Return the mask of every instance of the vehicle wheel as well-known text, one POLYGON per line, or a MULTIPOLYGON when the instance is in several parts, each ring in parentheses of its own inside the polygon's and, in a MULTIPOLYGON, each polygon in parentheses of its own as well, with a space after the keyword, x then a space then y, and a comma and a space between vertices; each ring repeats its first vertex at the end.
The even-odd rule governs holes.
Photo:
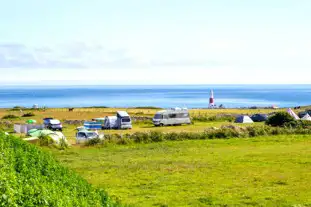
POLYGON ((162 127, 165 125, 162 123, 161 122, 159 126, 162 127))

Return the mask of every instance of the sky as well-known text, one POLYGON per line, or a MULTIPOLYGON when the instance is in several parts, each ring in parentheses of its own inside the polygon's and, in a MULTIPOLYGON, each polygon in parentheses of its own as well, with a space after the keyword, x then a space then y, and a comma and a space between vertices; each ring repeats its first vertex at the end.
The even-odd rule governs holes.
POLYGON ((311 84, 311 0, 143 0, 39 0, 0 0, 0 85, 33 84, 82 84, 121 85, 173 84, 311 84))

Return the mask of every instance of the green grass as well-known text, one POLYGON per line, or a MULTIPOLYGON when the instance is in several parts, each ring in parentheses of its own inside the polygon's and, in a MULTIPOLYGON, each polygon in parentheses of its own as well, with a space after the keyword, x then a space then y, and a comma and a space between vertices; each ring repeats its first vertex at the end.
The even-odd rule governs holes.
POLYGON ((140 206, 311 206, 311 135, 297 135, 295 136, 282 136, 221 140, 198 140, 129 145, 125 146, 109 145, 103 148, 89 147, 75 147, 66 151, 53 151, 54 155, 65 165, 77 172, 88 181, 96 186, 105 188, 112 196, 120 199, 124 203, 140 206))

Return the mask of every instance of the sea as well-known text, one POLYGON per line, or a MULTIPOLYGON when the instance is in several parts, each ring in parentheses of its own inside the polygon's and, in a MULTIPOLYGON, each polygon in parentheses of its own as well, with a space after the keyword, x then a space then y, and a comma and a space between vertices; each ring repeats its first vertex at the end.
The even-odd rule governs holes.
POLYGON ((89 107, 94 106, 117 107, 144 107, 149 106, 165 108, 176 107, 199 108, 207 108, 209 105, 210 92, 212 89, 214 93, 215 105, 222 105, 227 108, 260 107, 269 107, 273 105, 281 107, 290 107, 311 105, 311 84, 309 85, 135 85, 113 85, 107 86, 102 85, 82 86, 75 85, 71 86, 12 86, 1 86, 0 91, 0 108, 10 108, 15 106, 32 107, 35 103, 40 107, 89 107))

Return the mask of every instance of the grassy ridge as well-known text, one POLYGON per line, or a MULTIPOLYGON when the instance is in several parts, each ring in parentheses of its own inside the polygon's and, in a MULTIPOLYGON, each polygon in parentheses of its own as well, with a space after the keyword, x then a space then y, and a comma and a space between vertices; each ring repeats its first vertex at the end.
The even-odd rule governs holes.
POLYGON ((117 206, 110 199, 105 192, 94 188, 78 175, 63 167, 48 153, 42 151, 35 146, 26 143, 17 138, 11 136, 7 136, 0 131, 0 206, 62 206, 66 207, 71 206, 117 206))

